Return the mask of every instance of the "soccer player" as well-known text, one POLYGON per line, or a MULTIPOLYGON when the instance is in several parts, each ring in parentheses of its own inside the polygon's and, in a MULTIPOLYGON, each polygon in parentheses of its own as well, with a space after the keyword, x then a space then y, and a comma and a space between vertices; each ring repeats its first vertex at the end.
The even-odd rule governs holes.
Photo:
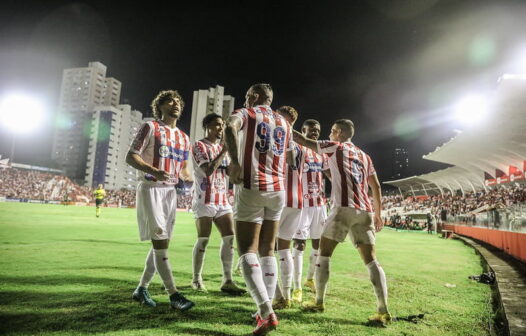
POLYGON ((285 119, 270 108, 274 94, 269 84, 255 84, 250 87, 246 94, 245 108, 236 110, 229 119, 225 131, 225 138, 231 160, 230 171, 230 181, 237 185, 234 214, 236 222, 235 231, 243 276, 252 297, 258 307, 256 315, 257 326, 252 333, 256 335, 264 335, 278 326, 278 320, 272 308, 271 301, 276 288, 277 265, 273 253, 280 215, 285 204, 285 176, 286 162, 292 162, 291 127, 285 119), (238 131, 243 134, 239 155, 238 154, 238 131))
POLYGON ((156 306, 156 302, 151 299, 147 288, 157 270, 168 293, 171 307, 182 311, 186 311, 194 306, 193 302, 185 298, 177 289, 175 285, 170 264, 168 260, 168 249, 175 220, 177 203, 175 186, 180 178, 187 181, 192 180, 187 164, 191 147, 189 137, 175 126, 181 115, 184 105, 182 98, 176 90, 167 90, 159 93, 151 104, 155 120, 143 124, 137 134, 131 146, 126 158, 127 163, 138 170, 139 183, 137 187, 137 216, 141 240, 151 240, 152 246, 147 256, 143 273, 138 286, 133 295, 133 299, 149 306, 156 306))
MULTIPOLYGON (((300 226, 294 236, 294 246, 292 254, 294 263, 294 290, 292 294, 292 301, 298 303, 302 301, 302 289, 301 285, 303 266, 303 255, 305 248, 307 238, 311 239, 312 247, 309 259, 309 266, 306 279, 305 286, 316 292, 314 277, 316 259, 318 255, 319 243, 323 226, 327 216, 324 179, 323 174, 330 178, 330 174, 326 154, 321 155, 309 148, 306 149, 304 169, 302 175, 302 185, 303 207, 300 220, 300 226)), ((313 119, 307 119, 302 126, 302 134, 307 138, 313 140, 318 140, 321 130, 320 123, 313 119)))
POLYGON ((196 142, 193 147, 194 178, 195 184, 192 207, 196 220, 196 225, 198 237, 193 250, 193 279, 191 285, 194 290, 207 292, 202 279, 202 271, 205 254, 211 232, 213 221, 220 232, 222 239, 220 251, 220 256, 223 268, 223 281, 221 287, 221 291, 232 294, 242 294, 247 292, 235 284, 232 279, 232 266, 234 253, 233 246, 234 234, 232 208, 228 201, 228 188, 227 169, 229 162, 226 146, 222 143, 224 122, 220 115, 213 113, 203 117, 202 125, 207 133, 205 138, 196 142))
MULTIPOLYGON (((272 309, 283 309, 291 307, 291 297, 292 281, 294 269, 293 257, 290 249, 290 245, 293 237, 300 224, 301 211, 303 203, 301 179, 304 162, 306 148, 293 143, 294 149, 294 165, 287 165, 286 186, 286 205, 281 215, 280 220, 277 243, 277 250, 279 257, 279 268, 280 272, 281 286, 277 285, 276 296, 272 309)), ((298 116, 298 112, 292 107, 288 106, 284 106, 277 109, 276 112, 283 116, 292 127, 298 116)))
POLYGON ((329 166, 332 178, 332 207, 324 227, 320 243, 320 249, 316 264, 315 276, 317 289, 315 301, 304 303, 303 307, 308 311, 322 312, 325 308, 324 300, 329 276, 331 256, 338 243, 343 242, 348 234, 353 243, 358 249, 362 259, 367 267, 377 300, 377 312, 369 318, 370 322, 385 325, 392 320, 387 305, 387 286, 385 274, 375 256, 375 233, 383 229, 383 222, 381 216, 381 188, 372 162, 369 156, 351 142, 354 132, 354 125, 352 121, 347 119, 340 119, 335 122, 331 129, 330 141, 315 141, 307 138, 300 133, 294 131, 294 140, 298 143, 308 147, 321 154, 327 154, 329 158, 329 166), (373 204, 368 196, 369 186, 373 195, 373 204))
POLYGON ((105 190, 103 189, 103 185, 101 184, 99 184, 97 188, 93 193, 95 197, 96 207, 96 217, 99 217, 101 212, 101 207, 104 201, 106 194, 105 190))

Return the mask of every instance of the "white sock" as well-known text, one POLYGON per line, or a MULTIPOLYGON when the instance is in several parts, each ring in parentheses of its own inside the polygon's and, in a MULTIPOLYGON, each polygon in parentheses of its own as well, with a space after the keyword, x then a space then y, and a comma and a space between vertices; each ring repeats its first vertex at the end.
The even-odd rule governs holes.
POLYGON ((368 269, 371 282, 372 282, 377 299, 378 313, 387 313, 387 299, 388 295, 386 278, 385 273, 380 265, 377 260, 373 260, 368 264, 366 265, 368 269))
POLYGON ((316 266, 316 262, 318 255, 318 250, 312 249, 309 258, 309 266, 307 275, 307 279, 309 280, 314 279, 314 274, 316 269, 315 264, 316 266))
POLYGON ((304 251, 300 250, 294 248, 292 252, 293 264, 294 271, 293 276, 293 281, 294 289, 300 289, 302 288, 301 283, 302 278, 303 262, 303 255, 304 251))
POLYGON ((149 285, 155 274, 156 268, 155 268, 153 247, 152 249, 151 247, 147 256, 143 273, 140 280, 139 286, 142 287, 148 288, 149 285))
POLYGON ((276 300, 278 300, 282 298, 283 298, 282 289, 281 291, 281 286, 278 281, 278 284, 277 282, 276 287, 275 294, 273 298, 276 300))
POLYGON ((233 244, 234 236, 230 235, 231 236, 226 236, 222 237, 222 241, 220 249, 220 254, 223 270, 223 281, 227 281, 232 280, 232 268, 234 253, 234 248, 233 244))
POLYGON ((279 263, 280 268, 281 286, 282 294, 284 299, 290 300, 291 296, 291 292, 293 272, 293 262, 292 255, 290 249, 284 249, 282 250, 278 250, 280 265, 279 263))
POLYGON ((278 279, 277 274, 278 270, 277 268, 277 264, 276 260, 274 256, 269 256, 260 258, 261 262, 261 268, 263 281, 266 287, 268 296, 271 302, 273 298, 276 290, 277 280, 278 279))
POLYGON ((269 304, 270 300, 268 296, 267 290, 263 281, 262 272, 258 258, 255 253, 248 253, 241 256, 239 260, 243 276, 247 287, 252 297, 259 309, 263 306, 264 309, 268 309, 265 303, 269 304))
POLYGON ((317 292, 316 290, 316 303, 324 303, 325 294, 330 274, 330 257, 317 256, 315 276, 317 292))
POLYGON ((166 290, 170 295, 177 292, 174 281, 172 273, 171 267, 168 260, 168 249, 153 249, 155 267, 160 276, 162 280, 166 290))
POLYGON ((193 249, 192 267, 193 271, 193 282, 202 281, 202 275, 201 277, 206 250, 209 238, 205 237, 198 237, 193 249))

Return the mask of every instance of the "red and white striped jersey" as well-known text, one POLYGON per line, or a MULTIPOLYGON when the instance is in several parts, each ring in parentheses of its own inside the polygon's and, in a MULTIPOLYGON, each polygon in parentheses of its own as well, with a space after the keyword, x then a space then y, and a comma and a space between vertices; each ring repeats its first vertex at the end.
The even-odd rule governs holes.
POLYGON ((305 162, 305 157, 307 148, 299 145, 293 142, 294 153, 295 163, 294 168, 287 164, 286 189, 286 207, 301 209, 303 208, 303 200, 302 175, 303 171, 305 162))
POLYGON ((314 207, 321 206, 326 204, 325 186, 323 174, 323 171, 329 169, 328 162, 328 157, 325 153, 321 155, 310 149, 306 148, 305 160, 302 177, 303 194, 304 202, 304 207, 314 207))
POLYGON ((243 171, 243 188, 264 191, 278 191, 285 190, 286 152, 292 150, 292 132, 289 123, 280 115, 276 113, 267 105, 260 105, 249 109, 244 108, 237 110, 232 113, 232 117, 239 117, 242 121, 242 125, 241 129, 243 137, 240 142, 241 147, 239 160, 243 171))
POLYGON ((213 205, 228 205, 228 184, 227 167, 229 163, 229 158, 227 153, 223 158, 217 169, 208 177, 201 165, 212 162, 221 152, 223 145, 210 142, 208 139, 205 138, 196 142, 192 148, 194 168, 194 199, 198 204, 213 205))
POLYGON ((352 143, 348 142, 341 143, 326 140, 317 142, 318 153, 325 153, 328 157, 329 166, 331 173, 331 183, 332 187, 331 198, 331 202, 332 206, 347 207, 356 208, 368 212, 373 212, 372 203, 368 195, 368 180, 369 176, 376 174, 372 161, 368 155, 352 143))
POLYGON ((190 150, 191 146, 189 137, 183 132, 176 127, 171 128, 159 120, 154 120, 143 124, 137 134, 131 145, 129 152, 137 154, 148 164, 156 168, 164 171, 170 174, 170 178, 166 181, 159 181, 153 176, 137 169, 138 181, 148 182, 153 184, 174 185, 178 183, 180 173, 182 169, 184 161, 188 160, 190 150))

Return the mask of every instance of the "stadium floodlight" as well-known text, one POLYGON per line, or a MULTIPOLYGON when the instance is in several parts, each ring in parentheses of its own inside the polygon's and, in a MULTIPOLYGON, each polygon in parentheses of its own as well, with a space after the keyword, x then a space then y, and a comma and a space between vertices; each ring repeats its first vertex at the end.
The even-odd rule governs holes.
POLYGON ((12 133, 12 141, 10 159, 12 163, 14 159, 15 145, 16 134, 29 133, 40 126, 43 118, 43 106, 37 99, 23 94, 13 93, 4 96, 0 101, 0 124, 9 129, 12 133))
POLYGON ((9 94, 3 97, 0 102, 0 122, 14 133, 28 133, 34 130, 41 124, 43 116, 43 105, 36 99, 26 95, 16 93, 18 94, 9 94))
POLYGON ((486 118, 489 110, 489 103, 488 99, 483 96, 479 95, 470 95, 465 97, 458 102, 455 107, 455 118, 464 124, 467 125, 477 124, 486 118))

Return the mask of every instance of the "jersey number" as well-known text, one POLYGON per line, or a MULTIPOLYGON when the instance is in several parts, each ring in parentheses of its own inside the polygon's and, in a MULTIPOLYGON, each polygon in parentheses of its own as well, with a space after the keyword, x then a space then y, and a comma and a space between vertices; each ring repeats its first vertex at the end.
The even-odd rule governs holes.
POLYGON ((361 184, 363 180, 363 163, 358 160, 354 159, 353 159, 351 163, 351 175, 354 183, 357 184, 361 184))
POLYGON ((257 125, 256 132, 259 139, 255 146, 258 151, 262 153, 266 153, 270 149, 271 145, 271 138, 273 139, 272 150, 275 155, 281 155, 284 150, 285 138, 286 134, 284 128, 279 126, 275 128, 272 133, 271 128, 266 122, 262 122, 257 125))

